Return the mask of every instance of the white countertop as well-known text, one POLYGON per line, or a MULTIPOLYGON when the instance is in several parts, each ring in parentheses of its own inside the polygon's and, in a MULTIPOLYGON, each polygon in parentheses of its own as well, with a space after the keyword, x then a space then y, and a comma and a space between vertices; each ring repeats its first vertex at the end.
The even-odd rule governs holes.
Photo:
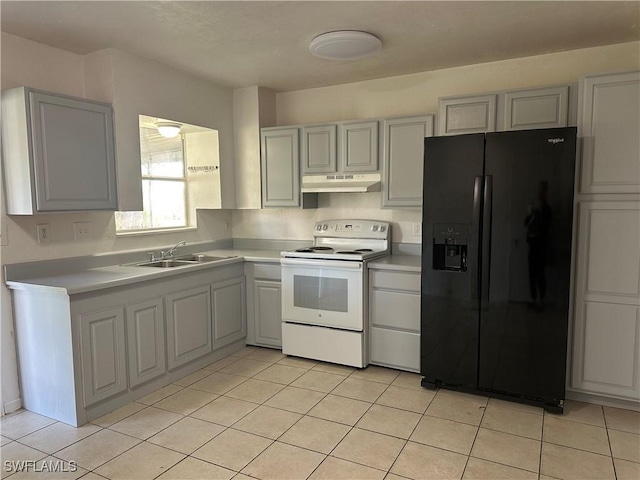
POLYGON ((129 264, 98 267, 68 273, 16 280, 6 282, 10 289, 23 290, 43 289, 53 292, 69 295, 122 286, 143 281, 154 280, 176 275, 220 267, 244 261, 280 263, 280 250, 264 250, 248 249, 244 250, 232 249, 220 249, 200 252, 209 255, 233 257, 218 261, 195 264, 187 266, 170 268, 144 267, 129 264))
POLYGON ((374 260, 368 263, 368 269, 390 270, 421 273, 421 256, 415 255, 409 255, 395 254, 374 260))

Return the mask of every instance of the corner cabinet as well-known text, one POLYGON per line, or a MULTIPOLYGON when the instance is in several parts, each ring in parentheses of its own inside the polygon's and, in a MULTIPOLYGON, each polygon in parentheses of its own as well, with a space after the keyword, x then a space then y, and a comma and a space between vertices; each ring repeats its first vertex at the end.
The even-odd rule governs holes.
POLYGON ((247 326, 247 344, 276 348, 282 348, 282 332, 281 293, 281 266, 277 263, 245 263, 245 271, 248 287, 248 294, 247 303, 248 307, 247 326))
POLYGON ((112 106, 108 104, 20 87, 2 92, 2 143, 8 214, 29 215, 45 212, 108 210, 117 210, 116 181, 112 106))
POLYGON ((595 193, 640 193, 640 143, 637 136, 640 131, 640 71, 589 76, 582 78, 580 97, 578 135, 582 140, 582 166, 580 180, 580 193, 586 194, 595 193))
POLYGON ((433 136, 434 115, 422 115, 418 116, 383 119, 383 169, 382 206, 387 208, 402 207, 422 207, 423 184, 424 138, 433 136))

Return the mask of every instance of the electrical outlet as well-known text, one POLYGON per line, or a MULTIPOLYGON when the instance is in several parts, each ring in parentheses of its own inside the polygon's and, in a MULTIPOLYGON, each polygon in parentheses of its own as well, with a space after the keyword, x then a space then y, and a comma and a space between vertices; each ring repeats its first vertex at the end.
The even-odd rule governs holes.
POLYGON ((229 231, 230 227, 230 222, 227 220, 225 220, 224 225, 224 231, 227 232, 229 231))
POLYGON ((50 228, 49 224, 38 224, 37 227, 37 237, 38 243, 49 243, 51 240, 51 235, 50 228))
POLYGON ((83 240, 87 240, 92 238, 92 224, 89 222, 77 222, 73 224, 74 228, 74 237, 76 241, 83 240))
POLYGON ((422 234, 422 224, 420 223, 413 223, 412 226, 412 232, 413 236, 421 236, 422 234))

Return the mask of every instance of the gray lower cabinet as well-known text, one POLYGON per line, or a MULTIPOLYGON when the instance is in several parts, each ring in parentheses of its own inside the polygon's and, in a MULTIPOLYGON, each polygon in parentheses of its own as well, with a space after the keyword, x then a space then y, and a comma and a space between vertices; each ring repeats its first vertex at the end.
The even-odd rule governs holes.
POLYGON ((26 409, 78 427, 199 369, 245 345, 246 298, 243 261, 219 266, 127 285, 80 293, 69 293, 65 288, 41 288, 26 284, 10 284, 13 295, 23 405, 26 409))
POLYGON ((210 285, 202 286, 166 295, 167 310, 166 315, 167 335, 168 365, 170 370, 189 362, 203 355, 212 351, 212 307, 210 285))
POLYGON ((247 263, 245 265, 245 272, 248 287, 247 304, 247 344, 276 348, 282 348, 282 335, 281 326, 282 322, 281 303, 281 268, 279 264, 269 263, 247 263))
POLYGON ((129 385, 134 387, 166 373, 164 299, 160 297, 126 306, 126 326, 127 330, 129 385))
POLYGON ((369 269, 369 317, 370 339, 370 363, 413 372, 420 372, 420 273, 413 272, 377 270, 369 269))
POLYGON ((127 390, 127 380, 125 346, 125 325, 123 307, 119 307, 106 310, 79 315, 81 346, 82 379, 84 396, 83 406, 88 406, 127 390))
POLYGON ((447 135, 467 134, 471 133, 492 132, 496 130, 497 99, 497 94, 484 94, 480 95, 474 95, 440 98, 438 111, 439 125, 438 135, 442 136, 447 135))
POLYGON ((213 341, 214 349, 229 344, 246 336, 246 306, 245 279, 243 275, 242 277, 236 278, 222 282, 216 283, 211 286, 212 297, 213 327, 213 341))
POLYGON ((112 105, 94 101, 20 87, 2 92, 2 125, 4 170, 8 214, 32 215, 41 212, 55 212, 117 209, 113 120, 112 105))
POLYGON ((424 138, 433 136, 434 115, 421 115, 417 116, 386 119, 383 122, 383 169, 382 206, 387 208, 406 207, 422 207, 423 185, 424 138))

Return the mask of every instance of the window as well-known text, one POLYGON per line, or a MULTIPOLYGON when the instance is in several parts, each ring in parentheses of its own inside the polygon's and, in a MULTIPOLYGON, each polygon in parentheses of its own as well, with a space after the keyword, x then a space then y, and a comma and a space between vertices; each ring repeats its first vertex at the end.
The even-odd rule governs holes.
POLYGON ((180 122, 180 133, 177 137, 166 138, 158 132, 157 123, 171 121, 139 114, 139 125, 143 203, 143 210, 138 212, 116 212, 115 216, 117 233, 143 233, 196 226, 197 209, 221 209, 220 166, 218 131, 214 129, 180 122))
POLYGON ((183 228, 188 226, 187 193, 187 184, 185 160, 182 134, 172 138, 166 138, 159 134, 155 127, 141 125, 140 132, 141 166, 143 198, 143 212, 116 212, 116 230, 120 232, 175 228, 183 228))

